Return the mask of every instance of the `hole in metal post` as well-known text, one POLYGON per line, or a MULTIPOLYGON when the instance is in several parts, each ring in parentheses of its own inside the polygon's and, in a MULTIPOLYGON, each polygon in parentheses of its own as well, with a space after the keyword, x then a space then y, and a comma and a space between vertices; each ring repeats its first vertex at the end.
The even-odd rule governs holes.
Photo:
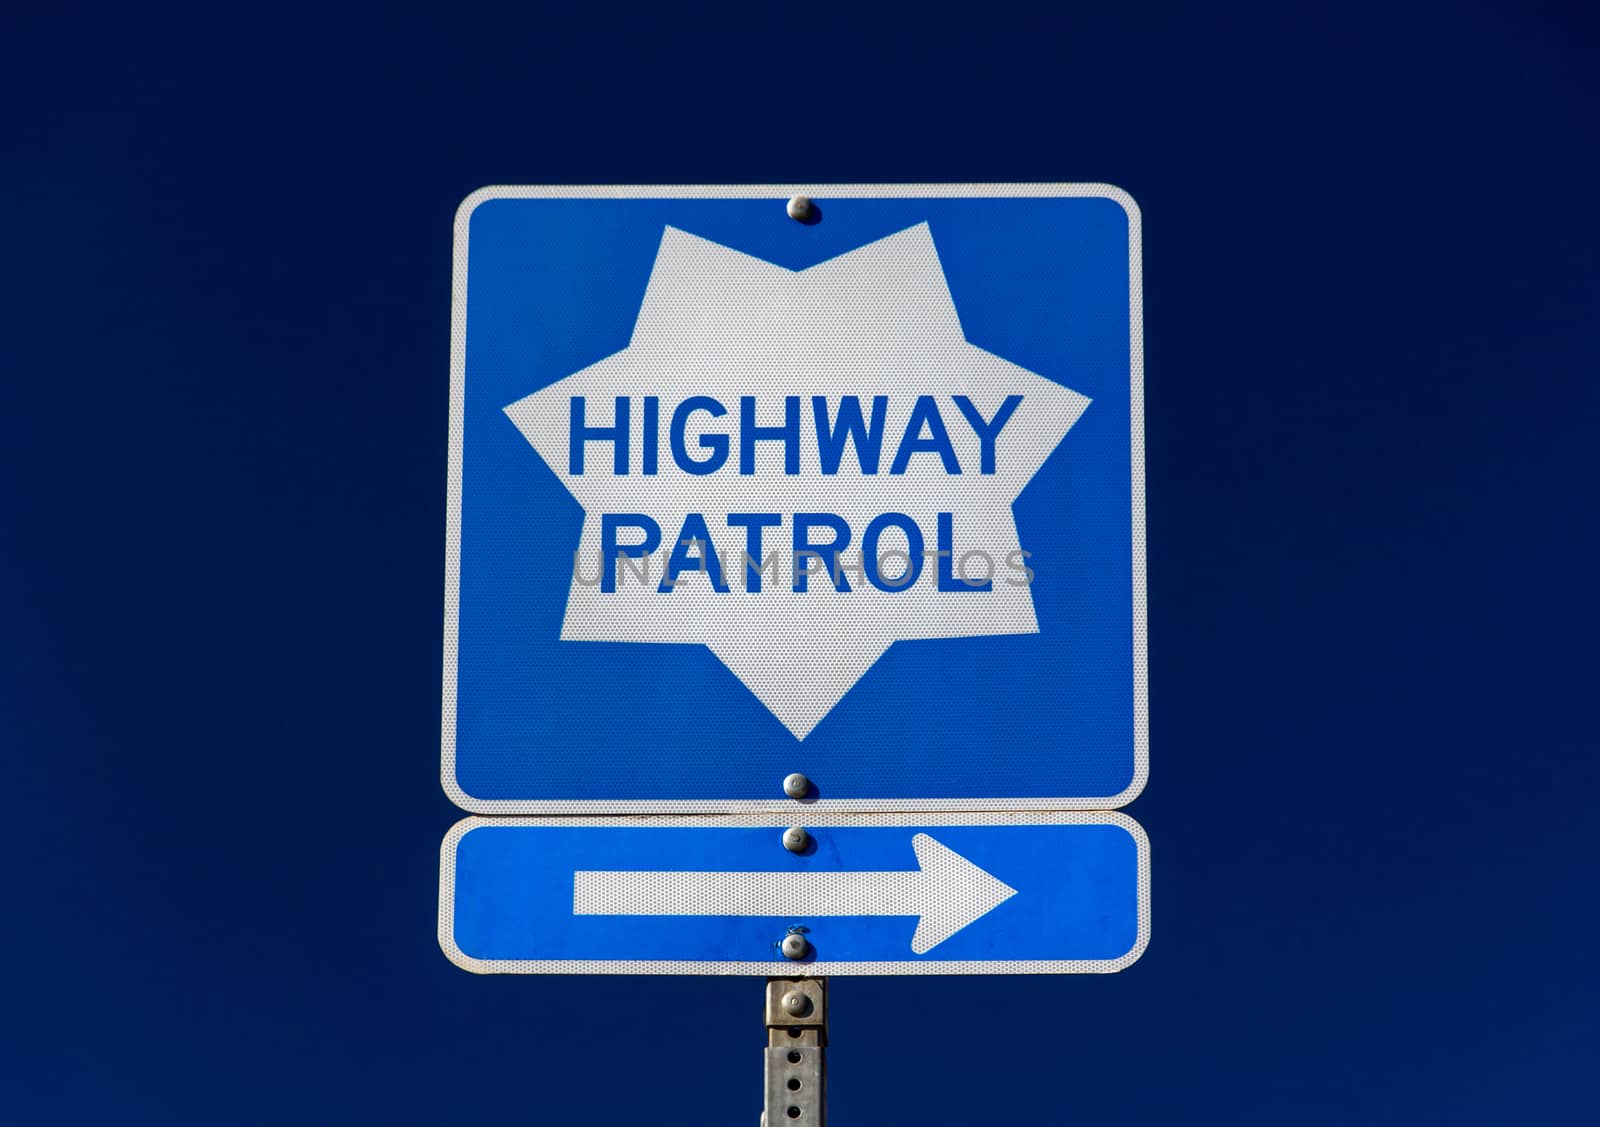
POLYGON ((787 1053, 787 1058, 790 1063, 799 1063, 802 1058, 802 1054, 796 1050, 792 1050, 787 1053))
POLYGON ((800 1117, 801 1113, 801 1109, 796 1106, 790 1106, 787 1110, 787 1116, 792 1119, 796 1119, 800 1117))
POLYGON ((799 1038, 802 1034, 802 1029, 799 1027, 792 1027, 788 1030, 790 1038, 799 1038))
POLYGON ((801 1087, 801 1081, 797 1078, 790 1078, 786 1083, 786 1087, 791 1091, 798 1091, 801 1087))

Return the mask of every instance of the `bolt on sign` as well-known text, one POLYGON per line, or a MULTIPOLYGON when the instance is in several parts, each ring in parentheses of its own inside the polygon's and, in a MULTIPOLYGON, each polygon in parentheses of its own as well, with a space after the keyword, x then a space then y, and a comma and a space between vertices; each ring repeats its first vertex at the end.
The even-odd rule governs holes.
POLYGON ((454 960, 476 971, 688 970, 697 973, 863 973, 1117 969, 1138 956, 1147 935, 1147 847, 1136 823, 1110 812, 1138 796, 1147 768, 1139 218, 1130 197, 1106 185, 894 185, 816 187, 488 188, 465 200, 456 224, 443 719, 443 786, 469 818, 446 841, 440 941, 454 960))

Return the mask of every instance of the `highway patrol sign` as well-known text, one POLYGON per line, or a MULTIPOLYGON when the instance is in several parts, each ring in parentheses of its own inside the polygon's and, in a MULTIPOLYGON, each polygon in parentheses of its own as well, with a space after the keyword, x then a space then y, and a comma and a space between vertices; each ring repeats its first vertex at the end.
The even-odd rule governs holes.
POLYGON ((1133 800, 1144 783, 1147 762, 1139 217, 1127 194, 1106 185, 899 185, 826 187, 489 188, 468 197, 456 224, 443 721, 443 784, 455 803, 477 814, 752 813, 796 808, 780 781, 798 771, 811 781, 804 808, 816 812, 1112 809, 1133 800), (796 220, 785 203, 803 192, 815 205, 796 220))

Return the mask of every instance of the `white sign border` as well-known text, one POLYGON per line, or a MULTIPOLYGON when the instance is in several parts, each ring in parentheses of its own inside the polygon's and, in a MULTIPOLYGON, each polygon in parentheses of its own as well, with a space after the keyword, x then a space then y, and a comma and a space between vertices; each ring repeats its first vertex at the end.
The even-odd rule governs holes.
POLYGON ((441 846, 438 941, 446 957, 459 968, 478 974, 671 974, 784 976, 986 974, 1116 973, 1135 963, 1147 948, 1150 936, 1150 844, 1142 827, 1130 817, 1115 811, 1076 812, 1006 812, 942 814, 931 818, 921 813, 870 814, 828 813, 806 816, 808 827, 936 827, 979 825, 1117 825, 1134 839, 1137 850, 1137 922, 1135 942, 1127 953, 1109 960, 952 960, 846 961, 822 959, 799 963, 783 959, 751 962, 672 960, 483 960, 463 953, 454 939, 454 871, 458 844, 467 833, 480 827, 646 827, 783 828, 793 820, 772 814, 578 818, 464 818, 450 829, 441 846))
POLYGON ((454 229, 451 346, 451 369, 441 742, 441 783, 456 806, 475 814, 750 813, 798 809, 796 802, 781 795, 775 779, 772 798, 624 800, 610 799, 480 799, 465 792, 456 778, 455 740, 457 689, 468 245, 471 215, 480 203, 498 199, 772 199, 776 205, 797 194, 823 201, 863 198, 1102 198, 1117 203, 1127 215, 1129 258, 1132 609, 1133 613, 1134 773, 1129 785, 1117 795, 1096 797, 878 798, 818 799, 802 804, 810 821, 817 811, 1105 810, 1123 807, 1140 795, 1148 778, 1148 677, 1147 668, 1141 211, 1125 190, 1101 183, 972 184, 552 186, 487 186, 467 195, 457 210, 454 229))

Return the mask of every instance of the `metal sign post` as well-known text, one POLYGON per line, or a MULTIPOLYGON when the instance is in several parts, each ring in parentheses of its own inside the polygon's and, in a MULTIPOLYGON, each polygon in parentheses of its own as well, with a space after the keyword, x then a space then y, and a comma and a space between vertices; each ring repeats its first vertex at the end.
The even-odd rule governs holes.
POLYGON ((823 978, 768 978, 766 987, 765 1018, 768 1034, 765 1069, 763 1125, 795 1124, 799 1127, 821 1127, 825 1124, 827 1019, 827 981, 823 978))
POLYGON ((478 973, 716 973, 767 977, 767 1120, 821 1123, 827 974, 1110 973, 1137 960, 1149 937, 1149 850, 1142 829, 1116 810, 1137 797, 1148 775, 1140 213, 1125 192, 1104 184, 486 188, 467 198, 456 217, 441 765, 444 790, 470 815, 447 834, 441 859, 439 943, 454 963, 478 973))

